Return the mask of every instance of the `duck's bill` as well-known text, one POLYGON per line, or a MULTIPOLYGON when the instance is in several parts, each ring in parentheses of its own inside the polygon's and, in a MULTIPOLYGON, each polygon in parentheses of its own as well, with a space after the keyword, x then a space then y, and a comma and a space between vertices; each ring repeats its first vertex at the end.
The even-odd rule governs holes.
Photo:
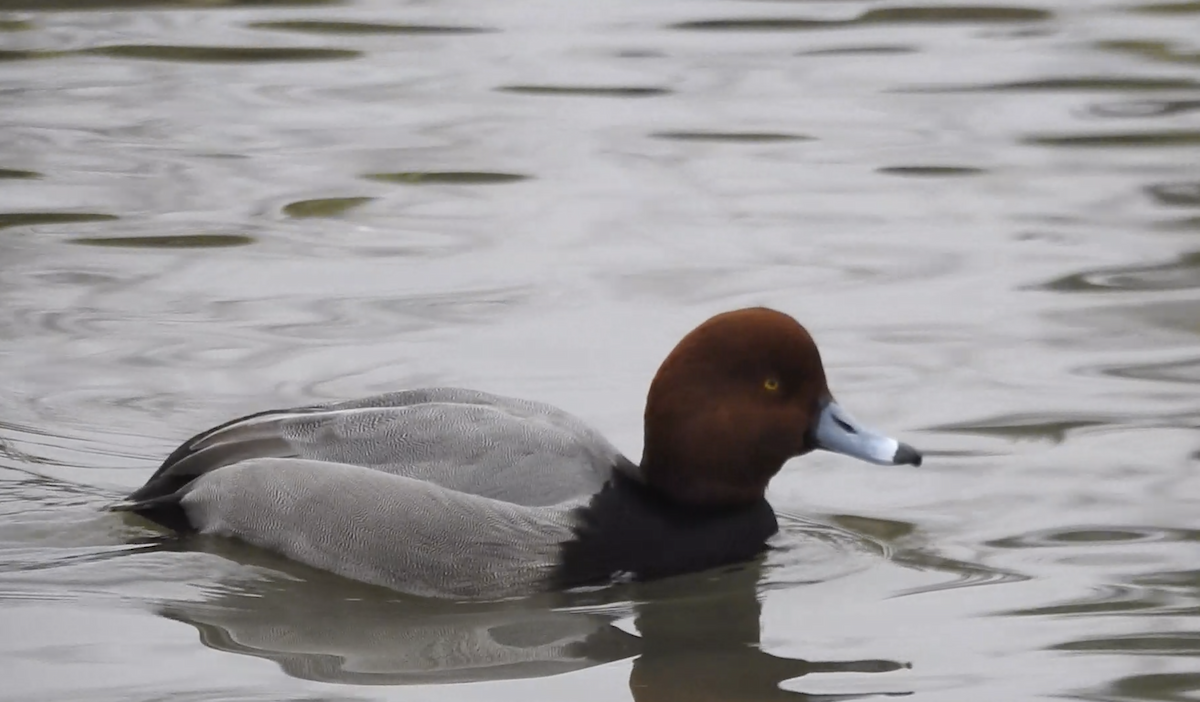
POLYGON ((885 465, 921 465, 922 455, 912 447, 877 432, 859 423, 834 401, 830 400, 821 410, 815 433, 817 447, 873 463, 885 465))

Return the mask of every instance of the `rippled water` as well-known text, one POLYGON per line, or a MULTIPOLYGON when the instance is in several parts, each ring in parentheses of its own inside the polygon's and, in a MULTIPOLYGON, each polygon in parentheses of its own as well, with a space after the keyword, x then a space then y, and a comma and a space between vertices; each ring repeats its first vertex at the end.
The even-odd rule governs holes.
POLYGON ((1200 4, 1060 1, 1016 6, 777 1, 409 2, 310 0, 0 0, 0 698, 7 700, 453 699, 828 700, 905 693, 922 700, 1196 700, 1200 692, 1200 4), (198 429, 255 410, 432 383, 462 385, 553 402, 593 422, 632 456, 640 455, 640 409, 651 374, 674 341, 711 312, 766 303, 799 316, 820 340, 835 393, 855 414, 929 451, 924 467, 884 469, 821 454, 792 463, 771 487, 784 529, 760 564, 652 584, 497 603, 434 602, 395 597, 220 541, 184 551, 102 508, 143 481, 165 452, 198 429))

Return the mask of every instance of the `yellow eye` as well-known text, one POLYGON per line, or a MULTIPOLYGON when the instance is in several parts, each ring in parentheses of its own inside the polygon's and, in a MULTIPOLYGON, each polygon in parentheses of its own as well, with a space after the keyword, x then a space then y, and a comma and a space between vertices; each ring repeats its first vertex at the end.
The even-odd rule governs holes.
POLYGON ((768 378, 763 382, 763 387, 767 390, 773 392, 779 390, 779 381, 774 378, 768 378))

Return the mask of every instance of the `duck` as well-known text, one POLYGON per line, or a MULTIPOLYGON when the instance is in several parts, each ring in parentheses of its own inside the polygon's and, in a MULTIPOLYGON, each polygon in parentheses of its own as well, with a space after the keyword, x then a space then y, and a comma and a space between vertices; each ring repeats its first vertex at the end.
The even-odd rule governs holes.
POLYGON ((858 422, 833 398, 817 345, 806 328, 786 313, 757 306, 716 314, 685 335, 667 356, 650 383, 645 406, 643 453, 637 464, 626 457, 599 432, 575 416, 545 403, 448 386, 401 390, 353 400, 266 411, 238 418, 193 436, 168 455, 151 477, 114 510, 135 514, 178 535, 232 539, 347 578, 418 596, 488 598, 678 576, 753 560, 765 551, 779 524, 765 495, 770 481, 789 460, 822 449, 881 465, 922 465, 921 452, 858 422))

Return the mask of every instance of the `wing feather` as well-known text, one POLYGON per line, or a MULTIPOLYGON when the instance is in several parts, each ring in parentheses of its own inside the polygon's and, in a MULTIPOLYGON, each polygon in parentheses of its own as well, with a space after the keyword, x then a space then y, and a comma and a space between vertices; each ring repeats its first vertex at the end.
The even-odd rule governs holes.
POLYGON ((144 486, 129 496, 135 502, 173 493, 204 473, 253 458, 295 458, 360 466, 403 477, 422 480, 465 493, 525 505, 553 505, 598 490, 618 464, 629 462, 600 434, 575 417, 549 405, 454 388, 432 388, 389 393, 341 403, 262 412, 228 422, 189 439, 173 452, 144 486))

